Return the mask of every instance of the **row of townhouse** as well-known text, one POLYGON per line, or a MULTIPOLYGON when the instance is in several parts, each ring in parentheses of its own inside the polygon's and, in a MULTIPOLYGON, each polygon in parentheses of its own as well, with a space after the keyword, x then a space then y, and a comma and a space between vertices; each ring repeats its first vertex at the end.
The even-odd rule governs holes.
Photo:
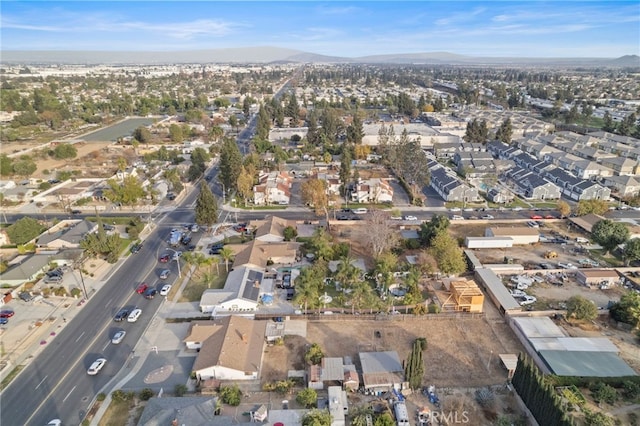
POLYGON ((433 159, 429 159, 428 166, 431 176, 431 186, 446 202, 475 202, 481 200, 477 189, 462 182, 452 171, 441 165, 433 159))
POLYGON ((611 193, 610 189, 605 187, 598 183, 587 179, 582 179, 547 161, 539 159, 523 151, 516 147, 507 145, 499 141, 493 141, 488 144, 488 148, 496 157, 512 159, 521 170, 510 170, 506 175, 514 184, 523 189, 523 193, 531 194, 530 198, 535 198, 534 194, 544 194, 546 200, 552 196, 556 198, 560 196, 555 197, 556 191, 551 188, 548 183, 556 185, 563 196, 576 201, 594 199, 608 200, 611 193), (526 178, 527 186, 522 182, 526 178), (536 186, 542 188, 536 191, 536 186), (528 191, 523 188, 529 186, 528 191), (538 179, 533 178, 534 174, 538 179), (532 183, 535 187, 530 187, 532 183))
POLYGON ((253 187, 253 201, 255 205, 261 205, 278 204, 285 205, 290 203, 291 195, 292 178, 287 171, 275 171, 271 172, 261 172, 258 178, 258 184, 253 187))
POLYGON ((517 194, 527 199, 538 200, 548 200, 559 199, 561 196, 561 191, 559 187, 553 183, 541 177, 536 173, 518 166, 515 166, 506 172, 503 176, 509 179, 511 186, 517 194))

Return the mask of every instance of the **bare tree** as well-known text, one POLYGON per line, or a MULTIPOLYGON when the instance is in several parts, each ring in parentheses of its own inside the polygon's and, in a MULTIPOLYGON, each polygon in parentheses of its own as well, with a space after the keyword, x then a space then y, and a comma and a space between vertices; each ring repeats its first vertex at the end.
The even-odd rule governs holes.
POLYGON ((388 212, 381 210, 371 210, 366 221, 366 226, 362 228, 361 235, 362 239, 367 247, 371 249, 371 253, 374 257, 378 257, 382 253, 392 248, 398 240, 398 234, 388 223, 390 216, 388 212))

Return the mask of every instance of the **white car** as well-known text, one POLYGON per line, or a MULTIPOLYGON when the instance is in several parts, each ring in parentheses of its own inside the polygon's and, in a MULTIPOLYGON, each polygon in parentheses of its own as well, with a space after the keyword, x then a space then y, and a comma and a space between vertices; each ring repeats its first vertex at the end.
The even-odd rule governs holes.
POLYGON ((407 221, 416 221, 419 219, 415 216, 411 215, 406 215, 408 216, 404 216, 404 220, 407 221))
POLYGON ((462 210, 458 207, 453 207, 455 208, 450 208, 449 211, 454 212, 459 212, 462 210))
POLYGON ((111 341, 114 345, 122 342, 126 334, 126 331, 122 330, 121 330, 114 334, 114 335, 111 341))
POLYGON ((524 291, 520 290, 511 290, 510 293, 514 298, 519 298, 527 296, 527 295, 524 291))
POLYGON ((161 288, 160 293, 159 291, 160 296, 167 296, 169 293, 172 287, 170 284, 166 284, 161 288))
POLYGON ((130 313, 127 319, 128 322, 136 322, 140 316, 142 312, 142 310, 138 308, 136 308, 130 313))
POLYGON ((488 214, 486 215, 481 216, 481 219, 487 220, 491 220, 494 219, 494 216, 488 214))
POLYGON ((537 298, 533 296, 525 295, 520 303, 521 306, 529 305, 535 303, 537 300, 537 298))
POLYGON ((571 263, 558 262, 558 267, 565 269, 577 269, 579 268, 571 263))
POLYGON ((402 220, 402 216, 392 216, 391 215, 390 220, 402 220))
POLYGON ((182 255, 183 254, 182 251, 177 251, 173 253, 172 260, 178 260, 182 255))
POLYGON ((162 279, 167 279, 169 276, 171 272, 169 269, 163 269, 160 273, 159 278, 162 279))
POLYGON ((451 218, 451 220, 464 220, 465 218, 463 216, 459 215, 453 215, 451 218))
POLYGON ((48 422, 46 426, 61 426, 62 422, 60 419, 53 419, 48 422))
POLYGON ((103 368, 106 363, 107 360, 104 358, 99 358, 95 361, 94 361, 87 371, 88 376, 89 375, 97 375, 99 371, 103 368))

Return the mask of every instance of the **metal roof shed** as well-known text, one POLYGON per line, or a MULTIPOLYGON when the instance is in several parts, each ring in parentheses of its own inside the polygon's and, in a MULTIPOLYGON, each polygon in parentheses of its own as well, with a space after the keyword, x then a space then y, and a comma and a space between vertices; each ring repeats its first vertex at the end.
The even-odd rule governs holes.
POLYGON ((617 354, 610 352, 580 351, 565 351, 544 350, 539 352, 542 357, 553 373, 560 376, 601 377, 610 377, 633 376, 637 375, 634 370, 621 359, 617 354))
POLYGON ((484 268, 478 268, 475 272, 476 277, 488 293, 489 297, 502 313, 518 311, 521 311, 521 307, 503 284, 500 278, 491 270, 484 268))
POLYGON ((517 326, 528 339, 541 338, 553 338, 566 337, 565 333, 548 317, 515 317, 513 320, 517 326))

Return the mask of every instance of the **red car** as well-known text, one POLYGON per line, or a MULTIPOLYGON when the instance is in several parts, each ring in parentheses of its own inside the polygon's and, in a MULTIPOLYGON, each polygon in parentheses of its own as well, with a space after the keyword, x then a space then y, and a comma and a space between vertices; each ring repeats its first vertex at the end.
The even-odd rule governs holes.
POLYGON ((546 215, 545 214, 544 219, 555 219, 556 217, 552 215, 546 215))
POLYGON ((544 218, 540 215, 532 215, 529 217, 533 220, 537 220, 542 219, 544 218))
POLYGON ((15 315, 14 311, 8 310, 3 310, 1 311, 0 312, 0 318, 10 318, 15 315))
POLYGON ((136 291, 138 294, 142 294, 147 290, 148 286, 146 283, 142 283, 137 287, 136 291))
POLYGON ((168 263, 170 259, 170 257, 167 253, 159 258, 159 262, 162 263, 168 263))

